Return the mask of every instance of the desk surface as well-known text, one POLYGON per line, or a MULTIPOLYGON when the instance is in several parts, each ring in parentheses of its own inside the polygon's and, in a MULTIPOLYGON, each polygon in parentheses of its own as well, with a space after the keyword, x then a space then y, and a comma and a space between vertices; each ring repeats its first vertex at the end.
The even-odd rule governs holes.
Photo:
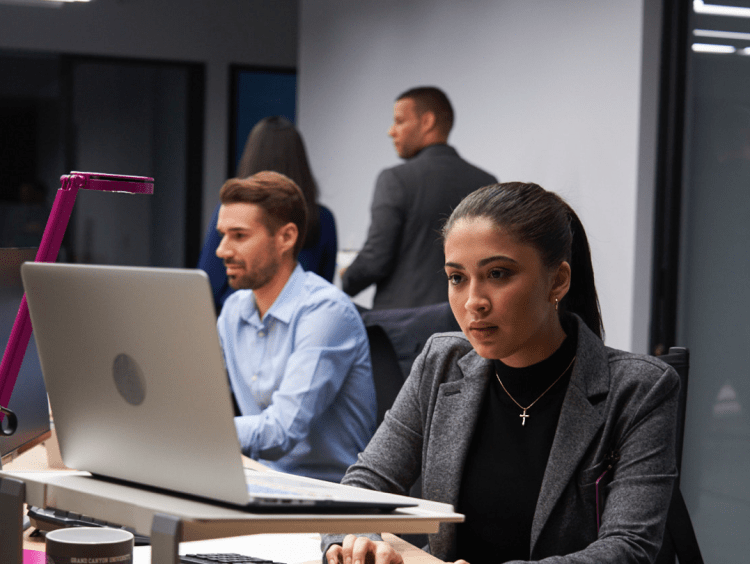
POLYGON ((178 518, 182 523, 181 540, 188 541, 260 533, 288 533, 307 532, 330 533, 392 532, 399 533, 435 533, 441 522, 460 522, 464 518, 453 511, 450 505, 422 500, 414 507, 399 508, 390 513, 352 514, 328 513, 281 513, 263 512, 255 513, 229 507, 97 479, 84 472, 66 471, 42 472, 2 472, 0 477, 7 477, 25 482, 25 503, 40 507, 56 507, 131 527, 141 534, 150 535, 154 515, 165 514, 178 518))
MULTIPOLYGON (((389 514, 369 514, 251 513, 241 510, 124 485, 97 480, 86 473, 67 471, 20 471, 25 468, 42 468, 44 463, 33 459, 30 454, 26 455, 31 464, 11 464, 0 475, 22 481, 25 486, 25 500, 28 504, 43 507, 57 507, 128 526, 143 534, 150 535, 155 515, 166 514, 178 519, 180 524, 179 541, 190 541, 272 533, 353 533, 386 531, 400 533, 436 532, 441 522, 460 522, 464 518, 453 511, 450 505, 420 500, 416 507, 399 509, 389 514)), ((427 554, 391 535, 390 540, 414 562, 431 558, 427 554)), ((36 541, 25 539, 25 548, 40 549, 36 541)))
MULTIPOLYGON (((319 564, 321 560, 320 545, 320 535, 305 533, 295 534, 261 534, 222 539, 181 543, 180 554, 204 553, 235 553, 263 558, 287 564, 319 564)), ((382 537, 393 546, 404 559, 405 564, 443 564, 440 560, 392 534, 386 533, 382 537)), ((43 536, 29 538, 30 529, 24 535, 24 549, 45 552, 45 543, 43 536)), ((133 564, 149 564, 151 555, 150 547, 135 547, 133 564)))

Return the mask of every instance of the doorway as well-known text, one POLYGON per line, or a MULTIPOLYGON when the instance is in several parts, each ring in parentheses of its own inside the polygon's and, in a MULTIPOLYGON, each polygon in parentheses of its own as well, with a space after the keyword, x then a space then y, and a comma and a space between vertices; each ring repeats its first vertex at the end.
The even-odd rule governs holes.
MULTIPOLYGON (((0 105, 5 113, 12 110, 9 100, 24 108, 31 133, 20 151, 29 157, 21 178, 37 183, 44 192, 37 207, 46 206, 46 215, 60 185, 59 176, 74 170, 154 177, 155 183, 154 196, 140 196, 80 191, 63 243, 60 259, 71 262, 126 265, 182 267, 195 265, 200 248, 204 102, 204 69, 202 64, 68 55, 10 52, 0 51, 0 66, 5 77, 0 92, 0 105)), ((2 232, 19 233, 13 222, 27 206, 17 189, 19 174, 3 162, 2 177, 12 179, 2 196, 2 232)), ((4 246, 15 246, 13 239, 3 239, 4 246)), ((0 137, 9 135, 8 131, 0 131, 0 137)))

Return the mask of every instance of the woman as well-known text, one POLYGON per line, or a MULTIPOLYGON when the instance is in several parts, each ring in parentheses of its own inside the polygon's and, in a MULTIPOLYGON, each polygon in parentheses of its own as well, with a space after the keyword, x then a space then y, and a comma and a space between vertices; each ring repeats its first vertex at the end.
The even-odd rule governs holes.
MULTIPOLYGON (((260 120, 250 132, 237 168, 236 177, 245 178, 261 171, 270 170, 284 174, 293 180, 302 190, 308 207, 308 226, 303 247, 298 256, 298 261, 305 271, 313 271, 332 283, 335 271, 337 248, 337 239, 334 217, 329 209, 318 203, 318 190, 312 175, 301 135, 290 121, 280 116, 272 116, 260 120)), ((225 300, 233 291, 228 284, 223 263, 214 254, 221 239, 215 229, 220 205, 217 205, 202 250, 198 266, 209 274, 213 290, 216 309, 220 310, 225 300)))
MULTIPOLYGON (((430 539, 429 549, 438 559, 481 562, 536 561, 555 556, 554 563, 652 562, 660 547, 672 486, 675 476, 674 432, 679 382, 675 371, 655 358, 630 354, 605 347, 588 242, 583 227, 573 210, 558 196, 534 184, 508 183, 489 186, 470 194, 454 211, 443 229, 450 305, 464 334, 437 334, 428 341, 392 408, 357 463, 350 468, 341 483, 404 494, 421 473, 424 498, 453 504, 467 519, 460 525, 444 524, 430 539)), ((369 551, 375 554, 377 563, 402 561, 389 545, 370 538, 350 536, 325 551, 327 561, 362 562, 369 551)), ((325 546, 340 539, 326 537, 325 546)))

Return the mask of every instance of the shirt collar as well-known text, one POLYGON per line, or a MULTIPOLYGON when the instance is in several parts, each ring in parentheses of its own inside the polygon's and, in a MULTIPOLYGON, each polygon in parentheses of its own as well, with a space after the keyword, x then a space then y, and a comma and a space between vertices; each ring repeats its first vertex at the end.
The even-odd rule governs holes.
POLYGON ((260 325, 267 321, 270 316, 286 324, 290 323, 295 309, 295 298, 302 290, 305 276, 305 272, 298 262, 294 270, 281 291, 272 305, 266 313, 266 318, 261 322, 254 295, 249 296, 247 306, 241 314, 243 321, 256 325, 260 325))
POLYGON ((427 146, 423 148, 415 155, 411 158, 416 158, 423 157, 427 155, 433 156, 458 155, 455 149, 446 143, 435 143, 427 146))

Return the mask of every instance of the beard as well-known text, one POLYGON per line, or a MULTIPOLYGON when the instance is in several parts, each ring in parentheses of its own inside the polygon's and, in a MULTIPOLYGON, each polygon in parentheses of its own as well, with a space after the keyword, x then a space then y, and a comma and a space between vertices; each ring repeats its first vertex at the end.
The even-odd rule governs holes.
MULTIPOLYGON (((230 286, 236 290, 243 289, 248 289, 255 290, 266 285, 271 281, 278 271, 280 266, 278 261, 271 259, 264 264, 255 263, 251 265, 249 271, 241 275, 228 275, 228 281, 230 286)), ((228 264, 242 265, 244 263, 232 261, 225 261, 225 266, 228 264)))

